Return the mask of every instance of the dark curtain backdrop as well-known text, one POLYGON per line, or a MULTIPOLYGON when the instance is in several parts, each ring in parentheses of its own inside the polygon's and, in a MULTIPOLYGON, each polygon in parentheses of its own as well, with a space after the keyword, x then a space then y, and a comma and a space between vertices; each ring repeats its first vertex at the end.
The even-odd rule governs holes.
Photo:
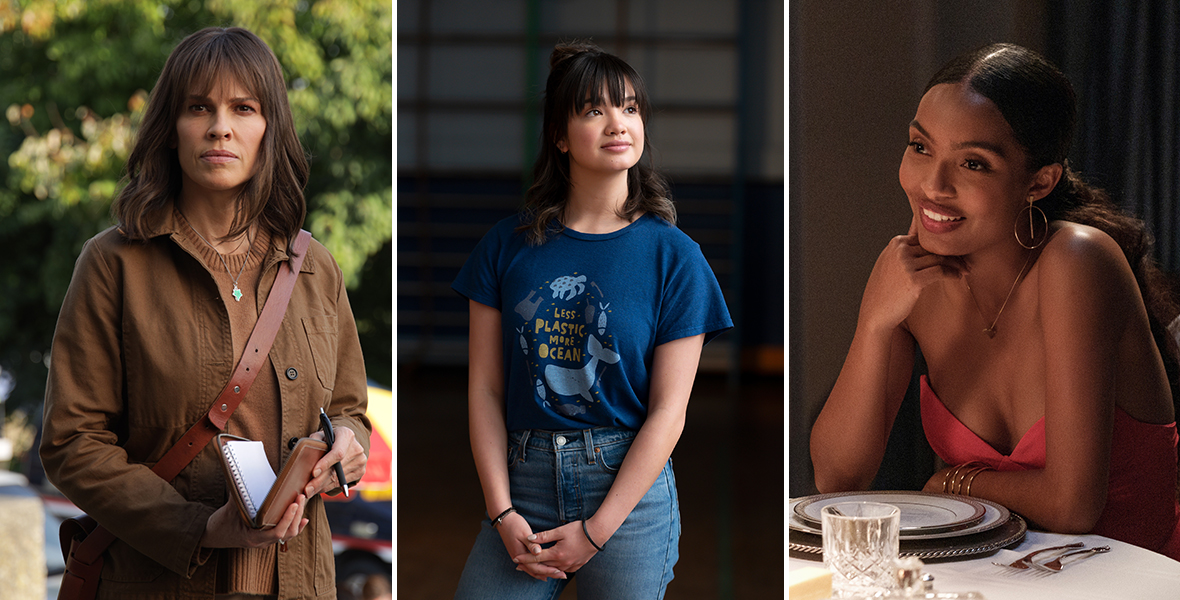
POLYGON ((1048 42, 1046 49, 1049 58, 1065 71, 1079 96, 1079 116, 1070 162, 1090 182, 1106 189, 1117 203, 1144 220, 1156 239, 1155 253, 1163 269, 1173 275, 1180 271, 1180 213, 1176 207, 1180 192, 1180 2, 1174 0, 1050 0, 1047 23, 1048 42))

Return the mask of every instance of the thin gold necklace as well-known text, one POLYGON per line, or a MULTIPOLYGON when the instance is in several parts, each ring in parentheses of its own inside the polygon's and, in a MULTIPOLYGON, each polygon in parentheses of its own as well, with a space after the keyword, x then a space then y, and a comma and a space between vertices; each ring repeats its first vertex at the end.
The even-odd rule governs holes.
MULTIPOLYGON (((983 331, 990 339, 995 337, 997 330, 996 325, 1006 305, 1025 272, 1031 260, 1033 254, 1030 250, 1025 262, 1013 283, 994 320, 983 331)), ((986 321, 986 319, 976 297, 975 296, 968 280, 964 279, 968 288, 970 294, 980 316, 986 321)))
POLYGON ((233 287, 232 294, 235 300, 239 303, 243 294, 238 285, 238 281, 249 258, 252 247, 252 241, 247 234, 248 248, 241 267, 237 276, 233 276, 232 272, 229 268, 227 263, 221 253, 200 234, 186 219, 186 222, 198 237, 212 249, 221 261, 227 272, 232 277, 233 287))

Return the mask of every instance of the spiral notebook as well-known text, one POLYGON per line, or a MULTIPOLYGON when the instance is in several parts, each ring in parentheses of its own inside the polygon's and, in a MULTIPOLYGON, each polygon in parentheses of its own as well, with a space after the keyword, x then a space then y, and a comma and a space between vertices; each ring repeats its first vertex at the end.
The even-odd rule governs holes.
POLYGON ((277 476, 271 467, 262 442, 221 433, 217 439, 231 494, 235 498, 244 520, 253 528, 266 528, 276 525, 287 508, 311 479, 312 468, 329 449, 324 442, 309 438, 300 438, 277 476))

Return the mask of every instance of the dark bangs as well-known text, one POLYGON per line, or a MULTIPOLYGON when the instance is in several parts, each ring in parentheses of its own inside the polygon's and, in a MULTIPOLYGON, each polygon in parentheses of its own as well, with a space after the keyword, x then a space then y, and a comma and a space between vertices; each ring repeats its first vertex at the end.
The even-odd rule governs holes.
MULTIPOLYGON (((628 82, 633 89, 641 120, 645 127, 651 112, 648 96, 642 79, 634 69, 621 59, 588 42, 574 41, 558 44, 550 57, 550 72, 545 86, 542 139, 534 167, 534 182, 527 192, 521 225, 517 229, 526 233, 529 244, 542 244, 552 233, 562 230, 562 221, 571 186, 569 157, 557 147, 567 135, 570 118, 579 113, 587 103, 623 107, 628 82)), ((666 181, 652 166, 650 160, 650 136, 644 135, 644 155, 648 157, 648 163, 641 158, 627 173, 628 196, 617 213, 629 222, 642 213, 652 214, 671 224, 676 224, 676 213, 666 181)))
POLYGON ((208 95, 217 84, 233 79, 258 103, 267 125, 258 152, 255 174, 247 181, 238 198, 238 211, 228 237, 239 235, 255 222, 268 229, 275 238, 293 240, 305 217, 306 207, 303 191, 308 175, 308 164, 294 127, 281 66, 265 42, 246 29, 210 27, 192 34, 180 42, 168 58, 153 90, 126 166, 126 185, 112 205, 112 212, 130 239, 144 239, 152 231, 151 222, 170 208, 172 199, 181 192, 182 172, 175 150, 177 121, 191 94, 208 95))
MULTIPOLYGON (((556 87, 547 96, 547 100, 553 103, 550 114, 571 116, 580 113, 586 103, 622 106, 626 95, 626 87, 629 82, 634 91, 641 118, 645 124, 651 111, 645 87, 639 74, 631 67, 619 58, 604 52, 584 52, 571 58, 566 72, 556 87), (608 97, 603 97, 604 89, 608 97)), ((563 119, 559 125, 558 139, 564 135, 565 123, 563 119)))
POLYGON ((260 103, 263 115, 269 121, 276 112, 278 101, 273 92, 277 89, 285 92, 285 84, 282 79, 281 70, 272 55, 259 45, 233 29, 212 31, 202 43, 194 47, 192 52, 176 55, 176 63, 171 71, 176 74, 175 85, 171 91, 170 103, 174 117, 179 117, 191 92, 207 96, 217 84, 232 79, 245 88, 248 93, 260 103))

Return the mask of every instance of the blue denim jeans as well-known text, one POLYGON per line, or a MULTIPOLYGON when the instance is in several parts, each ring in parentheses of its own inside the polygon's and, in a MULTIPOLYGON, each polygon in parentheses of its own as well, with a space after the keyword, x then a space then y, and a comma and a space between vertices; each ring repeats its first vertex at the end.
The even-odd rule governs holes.
MULTIPOLYGON (((617 428, 596 428, 587 430, 555 432, 532 430, 509 432, 508 464, 512 502, 536 533, 592 516, 602 503, 635 436, 635 431, 617 428)), ((578 596, 581 600, 662 599, 678 556, 680 529, 679 503, 670 459, 647 493, 605 545, 605 551, 597 553, 576 573, 578 596)), ((550 579, 543 583, 518 570, 489 518, 484 520, 461 577, 455 599, 475 599, 556 600, 569 580, 550 579)))

